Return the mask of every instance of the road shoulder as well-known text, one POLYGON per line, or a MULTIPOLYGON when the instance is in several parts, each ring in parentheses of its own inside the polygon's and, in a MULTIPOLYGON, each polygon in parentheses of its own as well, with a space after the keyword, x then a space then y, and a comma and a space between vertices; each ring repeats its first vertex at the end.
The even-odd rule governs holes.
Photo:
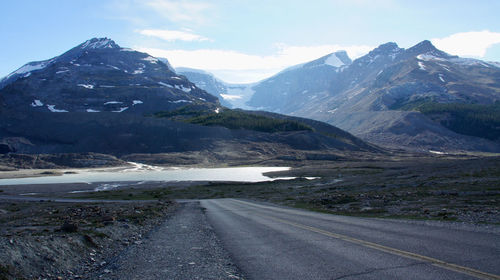
POLYGON ((104 279, 243 279, 242 275, 222 246, 208 222, 199 202, 195 201, 181 202, 177 212, 155 230, 117 256, 93 275, 89 275, 89 279, 99 278, 104 279))

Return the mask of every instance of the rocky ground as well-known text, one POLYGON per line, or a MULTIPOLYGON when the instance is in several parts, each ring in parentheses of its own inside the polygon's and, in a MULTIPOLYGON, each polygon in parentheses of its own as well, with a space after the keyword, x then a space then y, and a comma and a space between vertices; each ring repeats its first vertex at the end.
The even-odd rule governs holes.
MULTIPOLYGON (((293 170, 267 175, 272 176, 294 176, 298 179, 259 183, 203 182, 178 183, 152 182, 141 185, 131 184, 112 191, 106 191, 68 194, 68 190, 90 187, 76 184, 37 186, 0 187, 0 195, 17 195, 34 191, 34 188, 46 188, 45 196, 78 199, 121 200, 127 203, 96 202, 12 201, 0 200, 0 279, 64 279, 92 277, 97 278, 120 278, 113 268, 127 266, 128 261, 116 255, 131 254, 147 256, 147 251, 162 247, 168 238, 157 230, 163 226, 162 232, 169 232, 171 238, 189 235, 181 220, 165 219, 177 205, 168 201, 186 198, 218 198, 231 197, 273 202, 295 207, 336 214, 418 220, 474 224, 478 226, 498 228, 500 222, 500 157, 458 156, 441 155, 431 156, 400 155, 376 158, 342 159, 330 160, 319 157, 310 157, 301 161, 277 159, 264 161, 269 164, 276 163, 282 166, 294 166, 293 170), (160 235, 157 245, 147 237, 160 235)), ((150 261, 164 261, 190 271, 212 265, 191 260, 187 253, 189 243, 173 242, 184 248, 170 248, 176 258, 150 261)), ((205 221, 193 221, 188 227, 205 236, 210 236, 210 230, 205 221)), ((235 267, 219 264, 223 275, 240 277, 235 267)), ((161 158, 142 155, 135 157, 168 162, 171 157, 165 156, 161 158)), ((212 249, 201 252, 195 251, 200 257, 207 256, 212 249)), ((217 244, 216 240, 207 237, 206 244, 217 244)), ((194 162, 197 155, 190 155, 187 162, 194 162)), ((170 274, 170 279, 181 279, 180 275, 170 274)))
POLYGON ((500 157, 461 157, 436 156, 430 157, 386 158, 382 160, 355 160, 323 161, 309 162, 292 170, 268 175, 299 177, 294 180, 267 182, 249 184, 233 183, 220 183, 177 185, 165 183, 149 184, 147 189, 136 188, 132 189, 121 189, 114 192, 100 192, 70 195, 69 197, 107 199, 122 199, 131 195, 142 199, 215 198, 231 197, 236 198, 245 198, 284 204, 290 206, 345 215, 415 219, 427 219, 473 223, 500 224, 500 157))
POLYGON ((143 236, 163 222, 168 215, 176 208, 175 204, 167 201, 157 202, 99 203, 71 203, 0 201, 0 279, 79 279, 107 264, 110 258, 129 246, 142 240, 143 236))
POLYGON ((85 279, 179 279, 243 279, 242 275, 229 256, 218 239, 203 212, 204 210, 197 201, 182 202, 175 214, 148 234, 141 240, 136 242, 101 268, 94 272, 86 275, 85 279))

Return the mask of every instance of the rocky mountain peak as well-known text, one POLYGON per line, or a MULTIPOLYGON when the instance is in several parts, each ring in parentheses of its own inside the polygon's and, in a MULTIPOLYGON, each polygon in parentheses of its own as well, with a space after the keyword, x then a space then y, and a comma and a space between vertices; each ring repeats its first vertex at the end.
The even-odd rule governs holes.
POLYGON ((410 48, 406 50, 406 53, 411 56, 416 56, 425 54, 426 55, 431 55, 435 57, 445 58, 449 58, 452 57, 451 55, 438 49, 428 40, 425 40, 421 42, 410 48))
POLYGON ((352 63, 352 61, 349 57, 346 51, 344 50, 339 50, 341 51, 337 51, 329 55, 331 56, 327 57, 331 60, 334 55, 343 65, 348 65, 352 63))
POLYGON ((379 46, 370 52, 369 54, 374 55, 391 55, 391 54, 400 52, 402 49, 394 42, 389 42, 379 46))
POLYGON ((394 42, 389 42, 379 46, 371 51, 367 54, 355 60, 355 61, 352 63, 362 67, 369 65, 377 65, 381 63, 386 64, 391 62, 395 60, 397 56, 401 54, 405 50, 401 48, 394 42))
POLYGON ((198 88, 184 77, 175 74, 166 63, 145 53, 119 47, 113 40, 106 38, 93 38, 82 43, 61 55, 45 61, 28 63, 0 82, 0 95, 8 108, 12 108, 18 111, 47 112, 88 113, 107 112, 133 114, 153 113, 157 111, 170 110, 188 104, 203 104, 209 106, 218 106, 217 98, 198 88))
POLYGON ((430 51, 438 49, 428 40, 424 40, 407 50, 415 49, 413 50, 430 51))
POLYGON ((307 68, 320 66, 327 65, 338 68, 347 65, 351 65, 352 61, 347 54, 347 52, 343 50, 339 51, 337 51, 310 62, 296 66, 292 66, 284 71, 290 70, 297 69, 301 67, 307 68))
POLYGON ((93 38, 89 40, 86 41, 78 46, 79 48, 87 50, 92 49, 104 49, 109 48, 120 49, 120 46, 118 45, 112 40, 108 38, 104 37, 105 38, 93 38))

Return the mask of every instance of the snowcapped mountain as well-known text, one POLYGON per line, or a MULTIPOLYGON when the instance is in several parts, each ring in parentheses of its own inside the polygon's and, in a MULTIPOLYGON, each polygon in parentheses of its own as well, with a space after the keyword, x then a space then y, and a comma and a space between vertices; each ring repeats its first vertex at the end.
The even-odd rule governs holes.
POLYGON ((487 115, 494 115, 497 109, 488 107, 500 103, 500 69, 498 63, 458 57, 446 53, 434 47, 430 41, 425 40, 410 48, 404 49, 392 42, 381 45, 358 59, 351 61, 345 52, 337 52, 310 62, 290 67, 267 79, 246 87, 249 91, 253 93, 246 104, 253 108, 324 121, 346 130, 364 139, 380 145, 422 151, 434 150, 453 151, 471 150, 500 151, 499 137, 500 131, 494 121, 483 121, 483 129, 477 129, 477 119, 473 120, 464 116, 478 111, 485 115, 477 118, 488 119, 487 115), (454 104, 465 104, 459 109, 455 108, 450 111, 454 104))
POLYGON ((245 104, 249 101, 250 97, 254 94, 254 90, 252 88, 254 84, 234 84, 225 82, 217 78, 212 74, 206 71, 197 69, 182 67, 178 67, 176 70, 177 73, 183 75, 200 88, 218 97, 221 104, 230 108, 250 109, 252 108, 245 104))
POLYGON ((184 77, 178 75, 171 70, 171 66, 152 56, 130 49, 122 48, 109 38, 94 38, 81 44, 61 55, 46 61, 34 62, 26 64, 3 79, 0 94, 3 107, 16 110, 48 111, 56 113, 61 112, 86 112, 91 113, 100 112, 151 113, 161 109, 166 110, 175 108, 187 103, 211 103, 216 107, 218 103, 217 98, 198 88, 184 77))
MULTIPOLYGON (((176 73, 166 59, 159 59, 131 49, 122 48, 109 38, 93 38, 50 60, 28 63, 3 79, 0 91, 0 142, 3 152, 15 151, 23 153, 69 153, 95 152, 119 155, 137 153, 154 153, 195 151, 209 154, 216 150, 220 152, 216 160, 223 160, 227 157, 241 157, 242 161, 251 158, 274 158, 279 154, 305 157, 306 153, 297 150, 316 150, 340 151, 343 155, 347 151, 359 152, 380 150, 335 127, 315 121, 259 112, 232 111, 221 106, 217 97, 196 86, 184 76, 176 73)), ((221 83, 217 89, 223 89, 222 100, 245 100, 244 89, 239 89, 237 85, 225 84, 210 76, 210 83, 221 83)))
POLYGON ((180 67, 176 69, 177 73, 181 74, 185 76, 199 87, 218 97, 222 104, 230 108, 255 109, 261 109, 270 111, 279 112, 284 109, 280 108, 295 98, 310 97, 315 95, 308 95, 309 92, 324 90, 331 74, 341 71, 352 62, 345 51, 339 51, 325 56, 310 62, 290 67, 271 77, 257 83, 247 84, 234 84, 225 82, 217 78, 212 74, 203 70, 180 67), (270 90, 281 91, 281 95, 269 95, 262 91, 270 90), (311 80, 301 74, 305 71, 307 75, 314 76, 314 80, 311 80), (258 101, 261 97, 262 102, 258 101))
POLYGON ((424 41, 408 49, 399 48, 396 43, 386 43, 350 63, 335 70, 328 70, 312 73, 300 65, 292 76, 286 72, 277 75, 269 81, 264 81, 255 86, 256 92, 248 103, 253 106, 281 113, 310 118, 328 122, 376 144, 393 147, 401 147, 416 150, 478 150, 495 151, 499 150, 498 138, 490 137, 484 140, 484 133, 450 124, 451 120, 450 112, 434 112, 430 114, 428 108, 433 104, 472 104, 488 106, 500 100, 500 68, 496 64, 473 59, 466 59, 451 55, 437 49, 428 41, 424 41), (298 80, 301 87, 289 87, 298 80), (449 122, 443 120, 447 118, 449 122))
POLYGON ((325 56, 313 61, 288 68, 273 76, 258 83, 251 88, 255 91, 253 95, 247 104, 252 107, 282 113, 288 113, 293 112, 301 108, 309 100, 321 99, 328 95, 332 78, 336 76, 352 63, 346 52, 342 51, 325 56))

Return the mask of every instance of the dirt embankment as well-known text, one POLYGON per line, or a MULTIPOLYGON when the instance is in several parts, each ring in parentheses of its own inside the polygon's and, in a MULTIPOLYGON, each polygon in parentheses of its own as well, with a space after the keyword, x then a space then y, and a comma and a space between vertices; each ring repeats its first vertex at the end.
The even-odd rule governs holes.
POLYGON ((10 153, 8 154, 0 154, 0 171, 12 171, 20 169, 52 169, 75 168, 86 168, 109 167, 128 165, 125 161, 119 159, 114 156, 110 155, 94 153, 77 153, 55 154, 20 154, 10 153))
POLYGON ((134 242, 141 242, 143 235, 162 222, 169 213, 176 207, 174 203, 166 201, 162 202, 99 203, 66 203, 44 202, 27 202, 1 201, 0 206, 0 279, 77 279, 107 264, 106 260, 134 242))

